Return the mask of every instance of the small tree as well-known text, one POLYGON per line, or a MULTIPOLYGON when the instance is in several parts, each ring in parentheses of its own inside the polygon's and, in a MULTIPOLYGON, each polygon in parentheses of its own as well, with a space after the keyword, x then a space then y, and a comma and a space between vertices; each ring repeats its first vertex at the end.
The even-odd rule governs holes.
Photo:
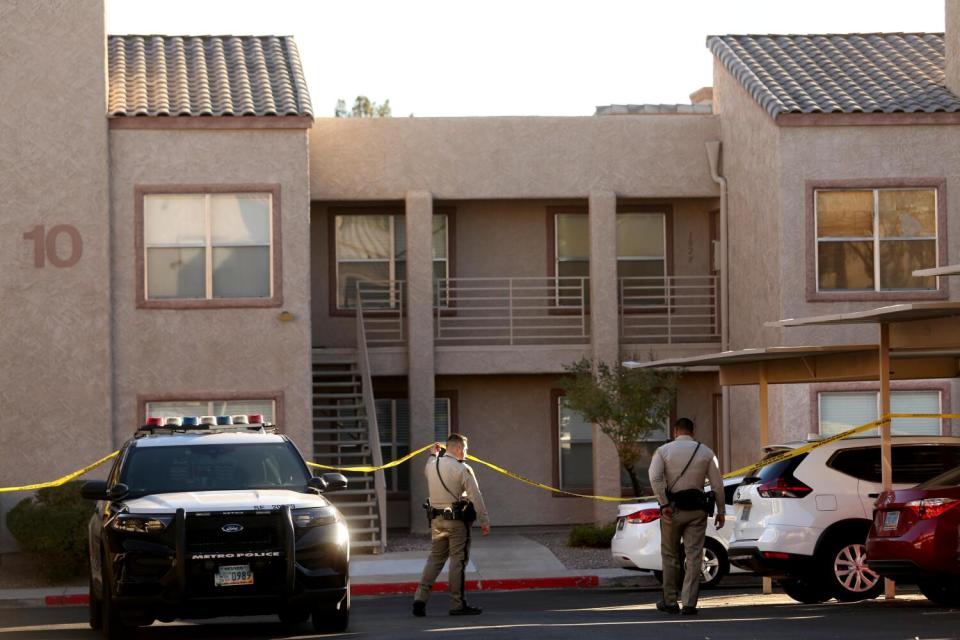
POLYGON ((571 409, 580 413, 586 421, 597 425, 613 442, 618 453, 621 466, 629 475, 636 496, 642 495, 641 482, 635 468, 645 452, 643 444, 652 432, 662 428, 668 421, 676 392, 677 374, 650 369, 629 369, 618 363, 613 366, 600 362, 595 365, 591 360, 584 359, 563 368, 570 375, 559 382, 566 394, 566 403, 571 409))
POLYGON ((346 102, 342 99, 338 99, 335 110, 335 117, 341 118, 350 117, 354 118, 377 117, 392 117, 392 111, 389 99, 379 104, 371 100, 366 96, 361 95, 356 97, 352 108, 349 111, 346 106, 346 102))

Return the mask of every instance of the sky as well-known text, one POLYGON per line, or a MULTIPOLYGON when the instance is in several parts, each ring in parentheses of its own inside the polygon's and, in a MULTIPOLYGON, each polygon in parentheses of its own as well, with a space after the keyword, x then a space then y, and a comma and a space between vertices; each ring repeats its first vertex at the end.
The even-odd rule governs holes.
POLYGON ((944 27, 944 0, 712 0, 478 0, 470 2, 455 0, 177 0, 106 0, 108 34, 244 35, 293 35, 298 45, 316 116, 332 116, 338 97, 350 104, 358 94, 379 102, 389 98, 394 116, 592 115, 597 104, 688 103, 690 92, 712 83, 712 59, 704 44, 706 35, 736 33, 816 33, 942 31, 944 27))

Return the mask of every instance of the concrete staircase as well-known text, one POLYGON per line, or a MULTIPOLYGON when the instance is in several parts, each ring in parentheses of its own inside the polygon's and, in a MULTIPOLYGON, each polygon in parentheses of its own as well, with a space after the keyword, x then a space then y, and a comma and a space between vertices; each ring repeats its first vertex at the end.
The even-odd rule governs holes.
MULTIPOLYGON (((332 353, 315 352, 313 360, 313 435, 314 439, 313 458, 316 463, 334 466, 362 466, 375 464, 370 445, 368 419, 364 406, 362 379, 356 352, 339 351, 332 353)), ((380 521, 373 473, 345 473, 349 481, 347 490, 333 493, 328 496, 346 518, 351 534, 351 548, 356 551, 378 553, 382 548, 380 521)))

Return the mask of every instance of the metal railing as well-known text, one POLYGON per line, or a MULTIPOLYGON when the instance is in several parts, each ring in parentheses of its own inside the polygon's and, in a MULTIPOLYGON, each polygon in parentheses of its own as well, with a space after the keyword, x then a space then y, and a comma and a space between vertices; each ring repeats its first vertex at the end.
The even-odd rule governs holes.
POLYGON ((717 276, 666 276, 662 277, 628 277, 619 279, 620 323, 621 340, 642 343, 682 343, 715 342, 720 340, 718 281, 717 276))
MULTIPOLYGON (((361 391, 368 432, 368 444, 371 453, 372 465, 378 467, 383 465, 382 453, 379 432, 367 343, 364 315, 364 306, 362 298, 358 291, 357 300, 356 329, 357 335, 357 353, 358 367, 361 379, 361 391)), ((374 472, 374 486, 376 497, 379 530, 380 553, 385 552, 387 541, 387 504, 385 476, 383 470, 374 472)))
POLYGON ((587 299, 588 277, 504 277, 474 278, 437 279, 434 286, 435 339, 436 345, 483 345, 490 346, 583 344, 589 342, 590 328, 587 299))
POLYGON ((357 316, 362 319, 367 345, 376 347, 391 346, 402 346, 406 344, 407 329, 406 324, 406 285, 404 281, 359 281, 357 285, 357 316))

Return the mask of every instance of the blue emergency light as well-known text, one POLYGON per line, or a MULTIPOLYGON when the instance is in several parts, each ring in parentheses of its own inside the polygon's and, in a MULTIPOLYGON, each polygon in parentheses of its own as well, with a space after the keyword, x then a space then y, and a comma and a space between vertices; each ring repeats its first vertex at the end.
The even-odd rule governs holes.
POLYGON ((216 424, 220 426, 228 425, 232 425, 233 423, 231 416, 216 416, 216 424))
POLYGON ((184 416, 181 421, 181 425, 185 427, 197 426, 199 423, 198 417, 194 416, 184 416))

